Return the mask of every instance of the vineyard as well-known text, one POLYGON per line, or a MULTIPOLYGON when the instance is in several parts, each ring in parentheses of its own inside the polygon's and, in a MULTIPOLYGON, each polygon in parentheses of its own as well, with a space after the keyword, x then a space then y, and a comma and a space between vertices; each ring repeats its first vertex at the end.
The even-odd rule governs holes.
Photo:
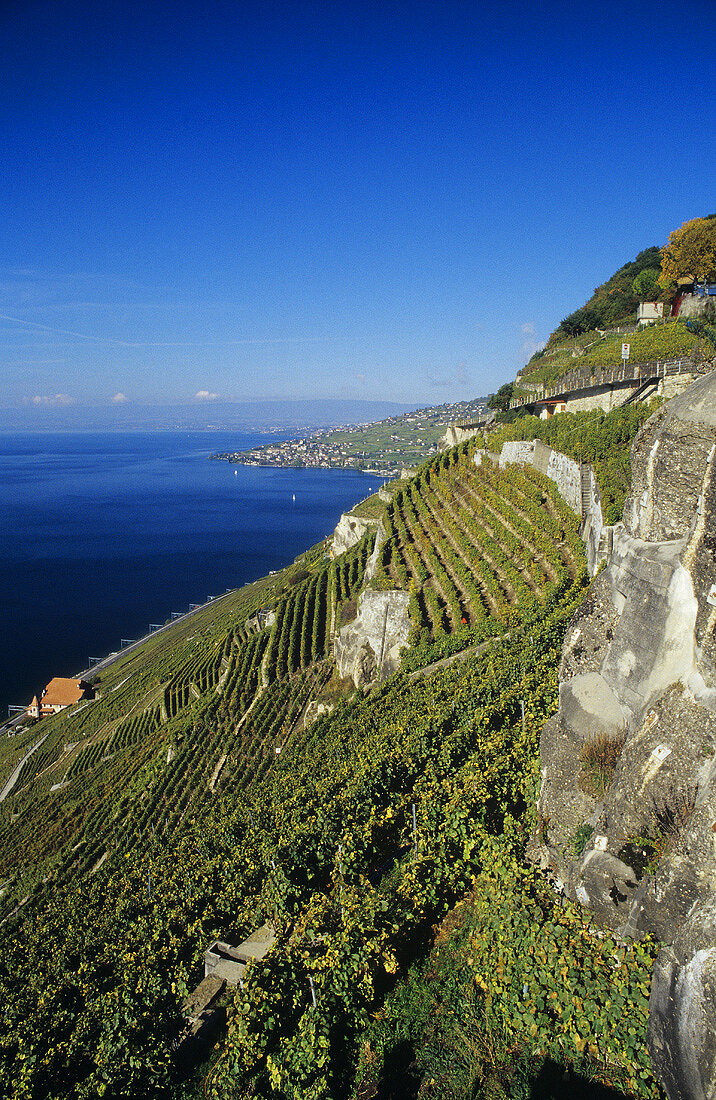
POLYGON ((145 663, 134 653, 102 678, 100 698, 74 715, 63 712, 43 722, 48 738, 22 767, 12 799, 0 807, 0 874, 16 873, 5 895, 10 903, 38 884, 37 860, 51 859, 55 881, 93 871, 111 852, 140 846, 148 836, 178 829, 229 782, 236 791, 261 782, 282 748, 295 734, 307 702, 321 692, 332 674, 325 658, 330 653, 332 625, 344 602, 357 594, 374 540, 367 538, 332 564, 311 550, 282 574, 223 600, 209 617, 204 611, 174 647, 159 647, 150 639, 145 663), (274 607, 274 625, 258 631, 246 627, 254 612, 268 600, 274 607), (107 794, 121 789, 111 816, 106 813, 107 794))
MULTIPOLYGON (((465 661, 412 676, 400 671, 364 694, 338 681, 331 655, 334 634, 353 614, 376 542, 372 534, 332 562, 316 547, 279 574, 223 598, 179 625, 168 640, 151 639, 104 671, 95 702, 43 722, 47 735, 0 811, 2 910, 0 966, 0 1095, 24 1100, 105 1097, 285 1097, 294 1100, 377 1097, 391 1050, 384 1010, 418 961, 427 959, 436 925, 467 890, 477 913, 470 988, 480 1025, 510 1034, 531 1066, 546 1056, 571 1066, 583 1049, 612 1085, 655 1097, 645 1052, 631 1037, 644 1031, 645 1011, 640 1000, 616 1013, 604 1007, 603 985, 616 994, 645 981, 654 951, 650 942, 623 948, 625 978, 611 966, 616 944, 590 933, 580 912, 560 905, 524 871, 525 807, 534 803, 540 728, 556 707, 559 652, 567 623, 584 596, 586 572, 575 520, 550 483, 530 469, 475 465, 470 444, 428 462, 385 506, 371 585, 409 590, 415 646, 406 663, 420 669, 442 638, 466 650, 465 661), (176 1057, 183 998, 203 977, 203 954, 211 939, 245 936, 267 920, 276 928, 277 941, 264 961, 249 966, 244 983, 227 997, 227 1019, 215 1055, 193 1075, 176 1057), (557 980, 548 966, 528 988, 519 964, 530 947, 559 955, 567 979, 558 985, 584 994, 552 1003, 557 980), (526 904, 541 913, 531 926, 509 916, 526 904), (325 714, 309 723, 307 705, 322 700, 325 714), (498 940, 505 964, 492 965, 498 940), (498 928, 481 906, 501 916, 498 928)), ((7 773, 25 741, 0 762, 7 773)))
POLYGON ((472 448, 467 444, 431 462, 407 487, 398 491, 385 512, 386 539, 382 546, 376 580, 380 587, 400 587, 411 591, 411 615, 416 639, 454 633, 464 627, 475 627, 486 619, 509 620, 512 607, 522 611, 544 605, 549 596, 577 572, 582 553, 577 519, 564 503, 551 482, 529 467, 500 468, 487 460, 477 467, 471 460, 472 448))

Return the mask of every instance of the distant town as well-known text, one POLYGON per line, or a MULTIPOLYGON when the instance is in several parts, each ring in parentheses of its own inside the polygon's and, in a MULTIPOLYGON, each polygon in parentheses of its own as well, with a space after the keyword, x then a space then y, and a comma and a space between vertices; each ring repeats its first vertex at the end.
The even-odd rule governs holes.
POLYGON ((486 399, 481 399, 428 407, 365 425, 348 425, 337 428, 320 429, 289 441, 269 443, 250 450, 215 454, 214 458, 245 465, 353 469, 395 477, 403 468, 416 466, 438 450, 448 423, 478 415, 486 409, 486 399))

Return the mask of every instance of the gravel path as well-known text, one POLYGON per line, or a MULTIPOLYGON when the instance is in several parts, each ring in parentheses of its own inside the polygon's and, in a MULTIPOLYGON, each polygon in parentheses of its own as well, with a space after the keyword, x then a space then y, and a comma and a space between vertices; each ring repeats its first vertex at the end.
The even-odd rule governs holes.
POLYGON ((10 794, 16 783, 24 764, 42 744, 46 739, 48 735, 46 734, 35 743, 18 764, 12 772, 4 786, 0 792, 0 802, 4 801, 6 797, 10 794))

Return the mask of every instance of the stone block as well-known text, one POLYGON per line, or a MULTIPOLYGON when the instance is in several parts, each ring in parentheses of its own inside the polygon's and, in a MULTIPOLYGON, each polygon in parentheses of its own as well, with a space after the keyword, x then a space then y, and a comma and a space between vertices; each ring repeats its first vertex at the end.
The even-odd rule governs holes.
POLYGON ((335 644, 335 657, 340 677, 350 677, 357 687, 381 679, 395 671, 399 667, 402 650, 409 645, 410 621, 408 613, 409 593, 400 590, 380 591, 365 589, 359 597, 356 619, 339 631, 335 644))
POLYGON ((340 519, 335 529, 331 544, 330 553, 331 558, 334 559, 358 544, 368 530, 374 529, 377 525, 377 519, 360 517, 349 514, 343 514, 340 519))

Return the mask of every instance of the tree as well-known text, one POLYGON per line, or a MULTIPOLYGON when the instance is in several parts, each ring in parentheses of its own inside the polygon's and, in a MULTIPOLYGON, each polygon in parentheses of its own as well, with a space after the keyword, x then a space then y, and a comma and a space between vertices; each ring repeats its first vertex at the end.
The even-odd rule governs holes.
POLYGON ((600 319, 595 310, 585 305, 562 320, 559 327, 568 337, 575 337, 587 332, 595 329, 600 319))
POLYGON ((716 280, 716 216, 712 215, 706 218, 698 218, 688 221, 670 234, 668 242, 661 250, 662 266, 659 282, 662 287, 673 288, 680 277, 690 276, 699 281, 716 280))
POLYGON ((504 412, 509 409, 509 404, 512 397, 513 389, 513 383, 509 382, 502 385, 496 394, 491 395, 487 403, 489 408, 496 409, 504 412))
POLYGON ((633 281, 632 288, 635 295, 642 301, 648 300, 650 296, 655 290, 659 281, 660 271, 655 268, 646 268, 641 271, 633 281))

